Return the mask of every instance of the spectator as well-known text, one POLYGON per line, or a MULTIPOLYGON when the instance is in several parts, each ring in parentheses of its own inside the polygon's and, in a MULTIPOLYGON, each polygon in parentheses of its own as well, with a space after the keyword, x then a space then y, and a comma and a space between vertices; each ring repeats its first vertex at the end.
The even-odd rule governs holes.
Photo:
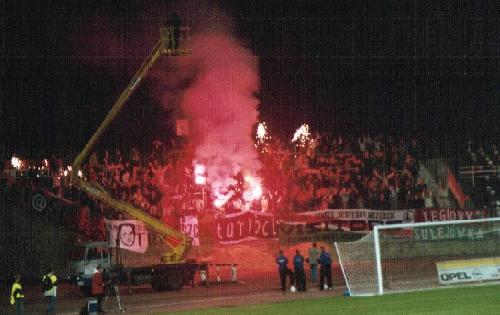
POLYGON ((301 255, 299 250, 296 250, 296 253, 293 260, 295 276, 296 286, 298 291, 306 291, 306 279, 304 267, 304 257, 301 255))
POLYGON ((278 269, 281 285, 281 290, 286 293, 286 277, 289 276, 290 282, 290 286, 294 286, 295 282, 294 281, 294 275, 292 271, 288 268, 288 259, 284 255, 282 250, 280 250, 276 259, 276 263, 278 264, 278 269))
POLYGON ((308 249, 308 255, 307 262, 309 263, 311 280, 313 282, 317 282, 317 266, 319 254, 319 251, 315 242, 312 245, 312 247, 308 249))
POLYGON ((327 290, 332 290, 333 286, 332 285, 332 272, 331 267, 332 261, 329 253, 326 252, 324 246, 320 247, 321 251, 320 256, 319 255, 318 262, 321 266, 320 273, 320 290, 329 289, 327 290), (326 279, 326 284, 325 282, 326 279))
POLYGON ((431 188, 426 188, 424 198, 424 207, 427 208, 433 208, 434 206, 434 199, 433 192, 431 188))

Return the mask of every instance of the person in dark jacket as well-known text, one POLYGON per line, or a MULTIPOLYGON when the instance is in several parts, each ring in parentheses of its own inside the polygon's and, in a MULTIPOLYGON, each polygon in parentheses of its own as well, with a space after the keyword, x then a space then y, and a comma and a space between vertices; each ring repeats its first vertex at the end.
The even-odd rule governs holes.
POLYGON ((296 254, 294 257, 293 262, 294 266, 295 278, 297 289, 299 291, 306 291, 306 279, 304 267, 304 257, 301 255, 299 250, 296 250, 296 254))
POLYGON ((101 265, 99 264, 96 268, 96 272, 93 274, 92 279, 92 296, 97 297, 97 309, 98 313, 105 313, 105 312, 102 308, 102 300, 104 296, 105 290, 105 284, 103 280, 103 269, 101 265))
POLYGON ((332 274, 331 266, 332 262, 330 254, 326 252, 324 246, 320 246, 321 251, 320 255, 318 259, 318 263, 321 267, 320 272, 320 290, 322 290, 327 289, 332 290, 332 277, 331 272, 332 274), (326 280, 326 287, 325 284, 325 278, 326 280))
POLYGON ((278 264, 279 278, 280 276, 281 286, 281 290, 286 293, 286 277, 289 276, 290 280, 290 285, 294 287, 294 277, 293 273, 288 267, 288 260, 286 256, 285 257, 282 250, 280 250, 278 255, 276 259, 276 263, 278 264))

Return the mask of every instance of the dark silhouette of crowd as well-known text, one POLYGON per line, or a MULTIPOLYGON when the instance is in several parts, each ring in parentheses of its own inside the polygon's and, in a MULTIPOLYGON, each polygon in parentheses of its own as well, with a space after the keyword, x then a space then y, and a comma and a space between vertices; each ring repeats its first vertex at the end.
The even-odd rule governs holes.
MULTIPOLYGON (((358 138, 322 134, 314 137, 305 146, 287 145, 280 141, 270 143, 267 151, 261 155, 263 165, 260 175, 263 179, 265 189, 261 202, 253 204, 251 209, 276 212, 283 211, 306 211, 330 208, 352 208, 397 209, 412 207, 424 207, 425 185, 418 177, 418 146, 415 140, 378 137, 363 135, 358 138)), ((85 173, 89 181, 97 183, 108 190, 114 197, 131 203, 159 219, 191 211, 202 211, 203 205, 210 207, 209 196, 204 201, 200 187, 194 183, 193 174, 192 156, 185 147, 178 147, 168 150, 162 142, 154 141, 150 152, 144 154, 134 147, 125 155, 118 148, 112 153, 106 150, 100 155, 93 152, 85 168, 85 173)))
MULTIPOLYGON (((308 141, 301 144, 271 140, 266 143, 266 150, 261 150, 259 154, 262 164, 260 172, 264 189, 261 199, 251 203, 251 210, 285 213, 339 208, 401 209, 426 206, 425 199, 428 192, 425 184, 418 174, 419 146, 415 139, 365 135, 350 137, 322 133, 311 136, 308 141)), ((135 147, 98 150, 90 155, 83 168, 82 175, 89 181, 105 188, 114 198, 129 202, 170 226, 178 227, 180 217, 189 214, 201 214, 207 209, 214 208, 209 187, 198 185, 194 182, 193 168, 194 152, 188 143, 171 141, 167 143, 156 140, 152 142, 149 149, 141 150, 135 147)), ((105 238, 104 217, 108 219, 127 219, 127 217, 104 204, 82 196, 77 222, 80 230, 100 238, 105 238)), ((62 199, 66 196, 70 187, 67 169, 60 160, 52 156, 49 160, 54 193, 62 199)), ((214 211, 234 212, 240 210, 231 208, 235 203, 230 200, 223 208, 214 211)))
POLYGON ((456 172, 459 176, 460 182, 465 191, 471 198, 474 207, 490 209, 493 212, 500 211, 500 155, 498 147, 495 143, 486 144, 467 141, 467 147, 463 151, 456 172))
POLYGON ((373 138, 368 135, 363 135, 357 138, 321 134, 315 136, 304 146, 287 147, 281 142, 275 140, 270 149, 272 158, 265 160, 266 168, 272 171, 272 176, 264 177, 267 181, 266 185, 274 194, 274 198, 278 200, 277 210, 300 211, 339 208, 401 209, 411 207, 424 207, 424 199, 426 191, 425 183, 418 176, 418 161, 419 149, 416 141, 412 139, 386 137, 378 136, 373 138))
MULTIPOLYGON (((156 140, 152 142, 150 152, 144 153, 134 147, 124 154, 119 148, 112 152, 105 150, 102 154, 92 153, 83 169, 87 180, 104 188, 116 199, 128 202, 143 210, 151 216, 162 221, 169 226, 178 227, 180 217, 189 214, 200 213, 203 209, 203 204, 201 187, 195 184, 193 180, 192 159, 188 149, 184 146, 172 144, 168 150, 165 144, 156 140)), ((125 215, 113 210, 102 203, 96 202, 106 218, 123 219, 130 219, 125 215)))

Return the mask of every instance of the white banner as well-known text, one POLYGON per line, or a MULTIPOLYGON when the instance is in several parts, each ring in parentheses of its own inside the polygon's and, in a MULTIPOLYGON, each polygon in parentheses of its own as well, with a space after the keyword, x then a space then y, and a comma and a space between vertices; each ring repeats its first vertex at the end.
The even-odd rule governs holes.
POLYGON ((192 242, 192 246, 198 246, 200 245, 199 238, 199 231, 198 220, 196 216, 186 216, 183 218, 181 218, 181 226, 182 230, 185 234, 191 238, 192 242))
POLYGON ((378 221, 382 222, 403 223, 413 222, 414 218, 414 209, 404 210, 382 210, 360 209, 325 209, 323 210, 304 212, 297 215, 298 216, 304 216, 312 218, 317 217, 332 220, 343 220, 348 221, 357 220, 378 221))
POLYGON ((450 261, 436 262, 439 282, 443 285, 447 285, 457 283, 492 280, 500 280, 500 258, 479 258, 481 259, 458 260, 450 261))
POLYGON ((360 209, 326 209, 314 211, 304 212, 290 215, 280 216, 279 225, 307 225, 310 227, 316 225, 317 229, 325 229, 325 227, 331 230, 362 232, 367 232, 372 230, 374 225, 381 224, 390 224, 409 223, 414 222, 415 212, 413 209, 401 210, 382 210, 360 209))
POLYGON ((148 232, 143 222, 136 220, 106 220, 106 227, 108 235, 108 242, 111 247, 117 247, 135 252, 142 253, 146 252, 148 245, 148 232))

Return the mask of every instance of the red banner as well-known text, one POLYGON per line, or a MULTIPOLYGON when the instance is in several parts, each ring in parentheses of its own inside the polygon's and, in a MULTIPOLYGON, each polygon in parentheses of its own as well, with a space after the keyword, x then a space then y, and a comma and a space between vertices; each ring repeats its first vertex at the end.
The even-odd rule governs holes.
POLYGON ((468 220, 486 218, 488 217, 488 210, 475 210, 453 209, 429 208, 422 208, 420 209, 415 209, 415 222, 427 222, 438 221, 461 220, 468 220))
POLYGON ((277 238, 277 223, 273 215, 269 213, 250 211, 247 211, 238 213, 221 216, 216 217, 216 237, 221 244, 235 244, 246 240, 269 239, 273 239, 277 238))

